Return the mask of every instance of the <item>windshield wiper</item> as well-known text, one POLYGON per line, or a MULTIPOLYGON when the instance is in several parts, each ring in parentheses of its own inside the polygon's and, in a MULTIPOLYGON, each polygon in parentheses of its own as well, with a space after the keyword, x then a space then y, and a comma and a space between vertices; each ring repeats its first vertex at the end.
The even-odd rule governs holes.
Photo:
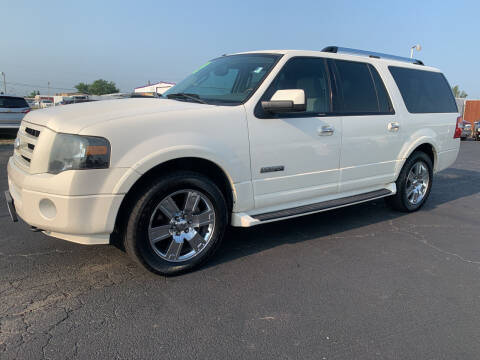
POLYGON ((173 99, 178 98, 191 100, 196 102, 204 104, 208 104, 207 102, 201 99, 200 98, 197 94, 185 93, 175 93, 166 95, 168 99, 172 98, 173 99))

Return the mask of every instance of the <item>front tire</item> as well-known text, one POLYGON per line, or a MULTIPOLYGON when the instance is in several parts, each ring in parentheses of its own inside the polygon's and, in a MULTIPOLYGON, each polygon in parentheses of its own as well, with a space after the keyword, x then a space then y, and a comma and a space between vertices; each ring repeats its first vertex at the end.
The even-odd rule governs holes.
POLYGON ((226 201, 222 193, 210 179, 198 173, 182 171, 156 179, 148 184, 143 192, 139 193, 131 211, 124 233, 124 243, 126 251, 135 261, 154 273, 165 275, 176 275, 193 269, 201 265, 211 257, 220 246, 228 220, 226 201))
POLYGON ((397 193, 390 197, 386 198, 387 204, 394 209, 403 212, 411 212, 416 211, 422 207, 429 196, 431 190, 433 177, 433 165, 429 156, 423 152, 416 151, 407 159, 397 179, 396 183, 397 193))

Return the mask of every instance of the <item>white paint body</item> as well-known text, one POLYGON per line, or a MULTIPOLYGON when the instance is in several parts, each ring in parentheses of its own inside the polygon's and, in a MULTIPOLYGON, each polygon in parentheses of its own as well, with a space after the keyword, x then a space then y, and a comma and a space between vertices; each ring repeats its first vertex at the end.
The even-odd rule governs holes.
MULTIPOLYGON (((29 153, 30 164, 20 158, 25 149, 16 150, 8 165, 9 188, 19 215, 28 223, 44 230, 47 234, 68 240, 86 244, 108 244, 121 201, 138 179, 150 169, 169 160, 186 157, 200 158, 211 161, 224 171, 233 190, 232 226, 251 226, 262 222, 255 219, 256 214, 286 209, 383 189, 395 190, 395 181, 406 159, 421 144, 431 144, 435 154, 435 171, 443 170, 454 162, 459 150, 459 139, 453 139, 457 114, 411 114, 407 111, 399 91, 387 68, 390 64, 418 69, 418 65, 412 65, 401 62, 311 51, 275 51, 284 55, 252 96, 241 106, 217 106, 163 99, 126 99, 78 104, 36 111, 27 115, 22 123, 18 137, 35 142, 35 150, 29 153), (378 70, 388 91, 395 110, 395 115, 313 117, 261 119, 255 117, 254 108, 284 63, 293 56, 306 56, 345 59, 370 63, 378 70), (47 173, 47 159, 56 133, 66 133, 106 137, 111 143, 110 169, 96 170, 66 171, 56 175, 47 173), (284 165, 284 172, 260 173, 262 167, 284 165), (39 130, 41 135, 35 140, 24 132, 25 126, 39 130), (44 198, 56 205, 55 217, 46 211, 44 198), (334 133, 330 136, 321 136, 320 131, 323 126, 333 127, 334 133), (389 131, 389 125, 393 120, 399 124, 399 131, 389 131)), ((425 70, 439 71, 428 67, 420 67, 425 70)))

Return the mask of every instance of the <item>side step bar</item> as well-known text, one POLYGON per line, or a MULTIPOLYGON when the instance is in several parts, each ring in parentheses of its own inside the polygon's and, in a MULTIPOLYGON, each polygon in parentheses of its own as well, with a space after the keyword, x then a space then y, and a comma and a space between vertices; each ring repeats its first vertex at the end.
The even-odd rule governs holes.
POLYGON ((347 197, 318 203, 287 209, 255 215, 251 217, 260 221, 267 221, 282 218, 311 213, 328 210, 329 209, 340 207, 356 203, 360 203, 378 198, 385 197, 393 194, 393 192, 387 189, 383 189, 361 194, 347 197))

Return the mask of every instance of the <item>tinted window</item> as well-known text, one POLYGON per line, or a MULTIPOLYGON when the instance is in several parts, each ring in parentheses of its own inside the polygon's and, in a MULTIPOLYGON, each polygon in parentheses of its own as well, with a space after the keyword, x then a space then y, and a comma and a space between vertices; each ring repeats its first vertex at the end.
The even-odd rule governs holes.
POLYGON ((376 91, 370 71, 366 63, 355 62, 339 60, 335 60, 336 67, 338 72, 340 85, 340 92, 343 97, 343 105, 338 111, 344 113, 374 113, 379 112, 379 108, 376 91))
POLYGON ((379 111, 382 113, 393 113, 393 107, 392 105, 384 84, 380 76, 375 68, 370 64, 369 67, 374 83, 377 94, 378 101, 379 107, 379 111))
POLYGON ((306 107, 307 113, 323 113, 330 112, 328 78, 326 72, 325 60, 321 58, 307 58, 297 57, 288 61, 281 70, 264 95, 263 100, 269 100, 277 90, 294 89, 303 89, 307 100, 306 107))
POLYGON ((29 107, 25 99, 20 97, 16 97, 0 96, 0 107, 3 108, 27 108, 29 107))
POLYGON ((389 69, 400 91, 407 108, 410 113, 457 113, 457 108, 456 103, 449 85, 442 73, 418 70, 406 68, 389 66, 389 69))

